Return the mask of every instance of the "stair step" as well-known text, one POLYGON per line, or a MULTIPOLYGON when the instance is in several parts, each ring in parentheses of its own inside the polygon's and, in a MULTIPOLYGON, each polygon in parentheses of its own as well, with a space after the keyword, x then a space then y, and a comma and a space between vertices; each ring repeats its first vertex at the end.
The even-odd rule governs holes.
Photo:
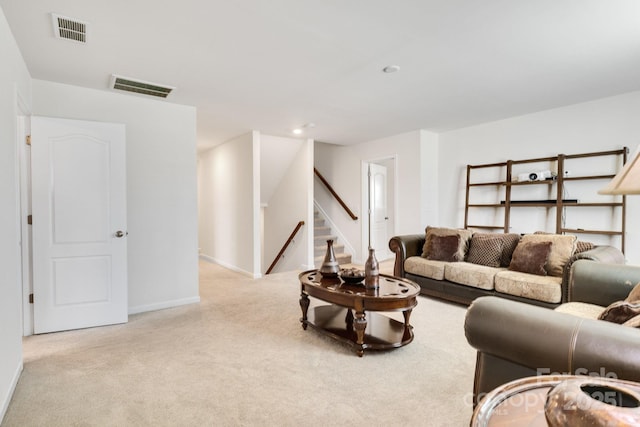
POLYGON ((320 227, 324 226, 325 222, 325 220, 320 218, 315 218, 314 221, 314 226, 316 227, 320 227))
MULTIPOLYGON (((352 259, 351 255, 349 254, 344 253, 338 254, 336 252, 335 256, 337 261, 339 265, 350 264, 352 259)), ((315 257, 315 264, 316 268, 320 268, 321 265, 324 260, 324 256, 317 256, 319 257, 315 257)))
POLYGON ((326 241, 329 240, 333 240, 335 244, 337 237, 338 236, 330 235, 317 235, 315 236, 314 237, 314 246, 319 246, 324 244, 326 247, 326 241))
POLYGON ((330 235, 331 229, 331 227, 323 226, 317 226, 315 227, 314 228, 314 236, 330 235))

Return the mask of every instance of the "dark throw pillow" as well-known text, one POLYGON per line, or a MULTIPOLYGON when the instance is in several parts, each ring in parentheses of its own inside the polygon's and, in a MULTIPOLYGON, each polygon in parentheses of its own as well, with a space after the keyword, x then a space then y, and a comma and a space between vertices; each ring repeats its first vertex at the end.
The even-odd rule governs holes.
POLYGON ((455 261, 460 261, 464 260, 472 234, 471 230, 459 229, 454 229, 442 227, 437 227, 427 226, 425 230, 425 242, 421 256, 427 258, 429 251, 429 247, 428 247, 430 236, 434 235, 443 236, 448 236, 455 235, 459 236, 458 247, 455 261))
POLYGON ((501 260, 501 267, 509 267, 514 251, 518 244, 520 240, 520 235, 515 233, 506 233, 501 236, 503 240, 503 248, 501 260))
POLYGON ((492 267, 500 267, 504 241, 502 237, 491 236, 486 234, 474 235, 472 237, 467 258, 467 262, 492 267))
POLYGON ((509 266, 509 270, 544 276, 548 274, 545 268, 551 250, 552 242, 548 241, 532 242, 526 242, 520 241, 514 251, 511 262, 509 266))
POLYGON ((429 260, 434 260, 452 262, 458 261, 457 255, 460 239, 460 235, 451 235, 441 236, 432 234, 428 236, 425 246, 427 255, 425 256, 429 260))
POLYGON ((622 324, 639 315, 640 315, 640 301, 633 302, 623 301, 616 301, 608 306, 600 315, 599 319, 615 323, 622 324))

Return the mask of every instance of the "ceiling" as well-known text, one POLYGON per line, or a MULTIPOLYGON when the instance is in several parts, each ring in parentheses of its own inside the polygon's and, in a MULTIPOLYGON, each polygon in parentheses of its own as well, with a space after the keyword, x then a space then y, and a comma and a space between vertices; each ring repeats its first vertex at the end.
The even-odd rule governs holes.
POLYGON ((213 146, 252 129, 276 136, 291 136, 291 130, 306 123, 315 123, 302 136, 329 143, 354 144, 418 129, 439 132, 633 91, 640 90, 640 1, 636 0, 327 0, 185 0, 170 2, 151 0, 0 0, 1 5, 33 78, 107 90, 112 73, 177 87, 164 102, 197 106, 198 149, 213 146), (51 12, 89 23, 86 45, 54 38, 51 12), (386 65, 399 65, 400 71, 390 74, 381 72, 386 65))

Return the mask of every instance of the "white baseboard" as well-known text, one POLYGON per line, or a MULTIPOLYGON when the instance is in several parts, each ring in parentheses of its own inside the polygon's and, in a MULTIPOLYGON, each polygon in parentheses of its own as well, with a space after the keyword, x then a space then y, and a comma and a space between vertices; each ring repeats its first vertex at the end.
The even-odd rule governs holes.
POLYGON ((216 264, 231 270, 239 273, 250 278, 255 279, 261 278, 263 276, 260 274, 254 274, 245 270, 241 269, 236 266, 232 265, 213 257, 204 254, 200 254, 199 258, 208 262, 216 264))
POLYGON ((2 423, 10 402, 14 393, 23 369, 23 363, 21 359, 19 365, 15 372, 8 390, 2 405, 0 413, 0 424, 2 423))
POLYGON ((167 301, 145 305, 130 307, 128 310, 128 314, 136 314, 146 312, 153 311, 186 305, 200 302, 200 296, 195 296, 197 297, 192 297, 175 300, 167 301))

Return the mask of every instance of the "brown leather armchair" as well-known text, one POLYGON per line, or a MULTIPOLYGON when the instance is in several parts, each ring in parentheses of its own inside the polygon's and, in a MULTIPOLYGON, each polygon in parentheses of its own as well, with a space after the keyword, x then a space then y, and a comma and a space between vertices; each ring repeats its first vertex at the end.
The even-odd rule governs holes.
MULTIPOLYGON (((623 326, 605 321, 583 318, 531 305, 489 296, 476 299, 467 311, 465 322, 465 334, 470 345, 477 349, 477 357, 474 384, 474 405, 486 394, 501 384, 523 377, 550 374, 570 374, 612 377, 640 382, 640 329, 623 326)), ((594 304, 604 307, 615 301, 624 299, 636 283, 640 283, 640 267, 615 264, 606 264, 585 260, 577 260, 572 266, 569 281, 569 300, 594 304)))

